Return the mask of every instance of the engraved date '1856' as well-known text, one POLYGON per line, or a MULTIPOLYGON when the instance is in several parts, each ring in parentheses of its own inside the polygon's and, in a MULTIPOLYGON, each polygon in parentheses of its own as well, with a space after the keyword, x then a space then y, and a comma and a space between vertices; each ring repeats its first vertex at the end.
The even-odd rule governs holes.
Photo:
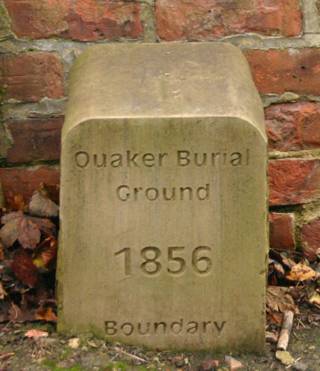
POLYGON ((138 252, 129 247, 124 248, 114 253, 115 257, 122 257, 123 261, 124 275, 129 276, 134 273, 132 264, 133 254, 138 254, 140 259, 138 271, 148 276, 152 276, 156 275, 162 271, 166 271, 169 275, 182 275, 186 270, 189 265, 195 273, 199 275, 205 275, 209 273, 212 267, 212 258, 211 260, 212 247, 202 245, 192 249, 191 258, 187 259, 185 257, 185 246, 171 246, 166 249, 165 253, 159 248, 155 246, 148 246, 143 248, 138 252))

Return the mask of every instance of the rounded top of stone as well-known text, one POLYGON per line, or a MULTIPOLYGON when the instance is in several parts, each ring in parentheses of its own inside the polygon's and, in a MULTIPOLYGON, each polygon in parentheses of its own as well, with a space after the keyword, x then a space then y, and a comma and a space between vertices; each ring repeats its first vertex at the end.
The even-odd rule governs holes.
POLYGON ((69 101, 63 133, 63 139, 70 130, 82 122, 97 119, 105 119, 191 117, 199 118, 206 117, 226 117, 242 119, 255 127, 266 140, 262 103, 253 82, 248 64, 240 49, 230 44, 218 42, 210 43, 175 43, 143 44, 133 43, 97 45, 89 48, 78 58, 71 72, 69 90, 69 101))

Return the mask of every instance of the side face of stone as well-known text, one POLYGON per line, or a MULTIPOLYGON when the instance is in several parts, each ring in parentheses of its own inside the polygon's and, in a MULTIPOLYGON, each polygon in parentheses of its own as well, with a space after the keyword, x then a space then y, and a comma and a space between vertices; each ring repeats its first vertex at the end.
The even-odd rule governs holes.
POLYGON ((236 117, 98 119, 82 121, 65 136, 62 149, 62 166, 61 217, 62 229, 58 276, 60 312, 59 317, 59 331, 93 331, 106 337, 110 340, 159 348, 192 349, 243 349, 260 352, 264 346, 266 261, 267 244, 266 202, 266 140, 252 124, 236 117))

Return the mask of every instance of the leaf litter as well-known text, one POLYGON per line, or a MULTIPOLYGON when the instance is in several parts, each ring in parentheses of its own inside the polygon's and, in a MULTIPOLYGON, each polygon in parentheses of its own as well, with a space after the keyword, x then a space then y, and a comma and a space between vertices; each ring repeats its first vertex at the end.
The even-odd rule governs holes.
POLYGON ((55 276, 57 249, 58 212, 59 208, 55 202, 49 198, 50 193, 43 184, 34 193, 28 205, 20 194, 11 197, 10 208, 1 210, 0 247, 0 322, 9 321, 34 321, 39 320, 53 322, 57 321, 55 294, 55 276))

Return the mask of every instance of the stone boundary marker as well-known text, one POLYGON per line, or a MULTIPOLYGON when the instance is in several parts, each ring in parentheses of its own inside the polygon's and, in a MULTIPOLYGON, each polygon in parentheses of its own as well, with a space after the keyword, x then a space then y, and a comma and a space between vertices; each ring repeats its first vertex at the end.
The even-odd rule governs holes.
POLYGON ((245 59, 237 48, 226 43, 172 44, 112 44, 92 47, 82 54, 71 72, 70 99, 62 136, 61 231, 58 267, 59 331, 79 332, 92 331, 111 340, 157 348, 263 351, 264 346, 267 239, 266 140, 262 106, 245 59))

